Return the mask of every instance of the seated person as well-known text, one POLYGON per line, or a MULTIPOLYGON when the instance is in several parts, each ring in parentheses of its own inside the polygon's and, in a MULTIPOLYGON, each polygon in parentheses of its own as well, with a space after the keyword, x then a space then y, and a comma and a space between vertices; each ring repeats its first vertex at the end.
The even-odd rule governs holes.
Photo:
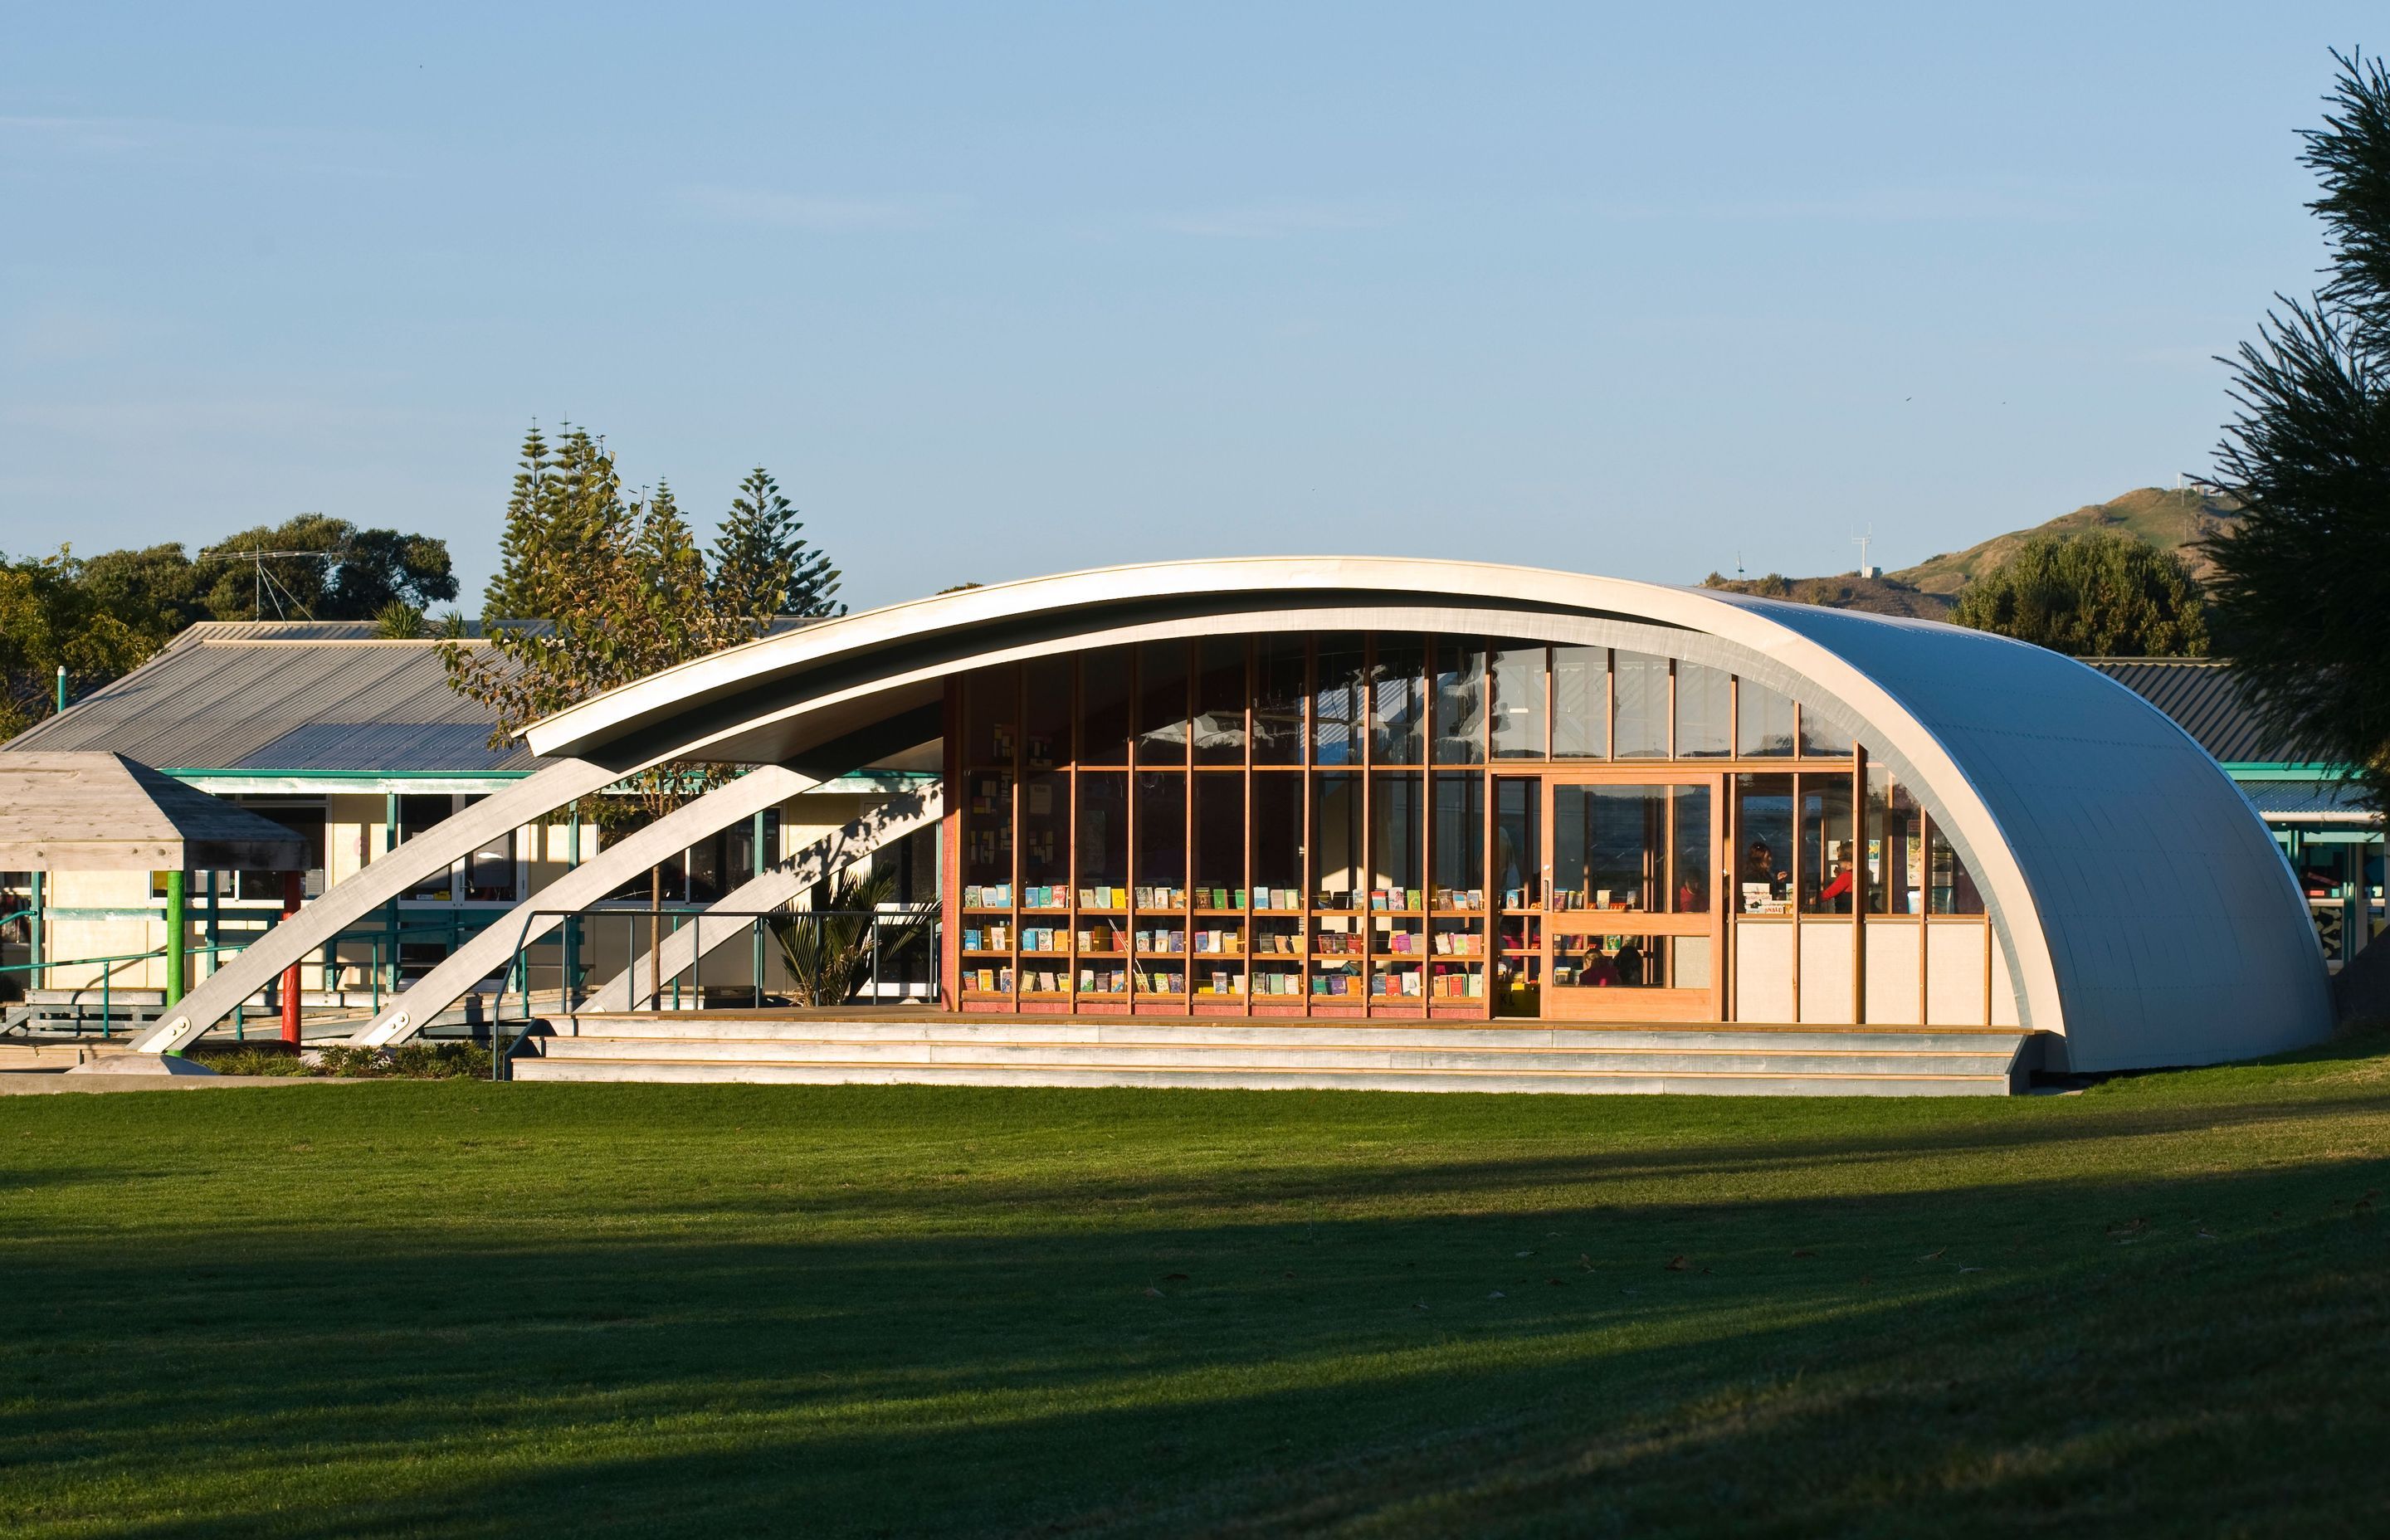
POLYGON ((1846 866, 1830 880, 1818 893, 1818 909, 1827 912, 1846 913, 1851 911, 1856 868, 1846 866))
POLYGON ((1619 982, 1628 985, 1642 985, 1648 982, 1645 977, 1646 955, 1639 941, 1632 936, 1623 939, 1614 955, 1613 968, 1619 982))
POLYGON ((1577 982, 1580 985, 1603 987, 1618 985, 1621 982, 1620 969, 1601 949, 1599 943, 1588 943, 1584 959, 1578 970, 1577 982))

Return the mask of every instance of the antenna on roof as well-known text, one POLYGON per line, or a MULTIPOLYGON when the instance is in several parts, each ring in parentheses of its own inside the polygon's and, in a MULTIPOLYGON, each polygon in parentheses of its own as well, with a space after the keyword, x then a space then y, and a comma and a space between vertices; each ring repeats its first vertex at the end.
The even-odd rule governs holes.
POLYGON ((225 549, 203 547, 194 559, 194 565, 210 559, 250 560, 253 570, 253 618, 263 619, 263 602, 269 586, 276 592, 276 619, 283 619, 281 597, 289 597, 292 606, 312 621, 312 615, 306 615, 306 607, 265 569, 266 558, 338 559, 340 553, 335 551, 225 549))

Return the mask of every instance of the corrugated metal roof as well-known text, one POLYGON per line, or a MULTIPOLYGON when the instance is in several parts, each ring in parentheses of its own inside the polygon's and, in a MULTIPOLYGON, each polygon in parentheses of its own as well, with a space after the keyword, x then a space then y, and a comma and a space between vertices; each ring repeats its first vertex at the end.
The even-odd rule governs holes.
POLYGON ((2260 813, 2269 820, 2319 819, 2339 822, 2372 822, 2377 815, 2365 805, 2363 789, 2353 783, 2330 780, 2287 780, 2244 782, 2242 788, 2260 813))
POLYGON ((2174 719, 2217 760, 2227 763, 2315 763, 2315 755, 2269 741, 2225 661, 2217 659, 2086 659, 2081 661, 2134 690, 2174 719))
POLYGON ((6 751, 109 751, 161 768, 352 771, 390 774, 522 769, 534 764, 527 748, 493 751, 485 743, 495 719, 491 711, 451 691, 434 642, 371 639, 372 622, 214 622, 194 628, 142 667, 10 740, 6 751))

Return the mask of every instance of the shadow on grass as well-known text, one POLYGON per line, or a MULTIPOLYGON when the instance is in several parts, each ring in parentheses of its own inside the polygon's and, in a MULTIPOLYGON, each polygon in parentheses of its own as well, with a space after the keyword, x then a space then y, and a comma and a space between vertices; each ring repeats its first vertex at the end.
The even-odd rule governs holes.
MULTIPOLYGON (((163 1237, 148 1248, 58 1237, 6 1252, 19 1315, 3 1345, 0 1522, 32 1531, 84 1521, 133 1534, 669 1534, 1355 1533, 1948 1533, 2125 1517, 2145 1534, 2249 1523, 2327 1531, 2390 1498, 2375 1442, 2384 1429, 2385 1245, 2363 1191, 2390 1185, 2390 1161, 2336 1159, 2264 1172, 2104 1186, 2021 1181, 1792 1202, 1735 1201, 1694 1183, 1667 1215, 1554 1200, 1535 1161, 1498 1212, 1007 1232, 996 1199, 973 1234, 872 1237, 439 1243, 355 1226, 163 1237)), ((1460 1172, 1482 1193, 1501 1164, 1460 1172)))

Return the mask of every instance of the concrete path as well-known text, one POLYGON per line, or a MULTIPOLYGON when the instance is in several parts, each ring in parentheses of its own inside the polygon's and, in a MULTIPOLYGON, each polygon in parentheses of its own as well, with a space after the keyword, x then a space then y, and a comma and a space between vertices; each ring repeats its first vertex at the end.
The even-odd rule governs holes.
POLYGON ((72 1075, 52 1071, 0 1071, 0 1096, 206 1089, 226 1087, 352 1084, 367 1083, 364 1077, 189 1075, 122 1073, 96 1075, 72 1075))

